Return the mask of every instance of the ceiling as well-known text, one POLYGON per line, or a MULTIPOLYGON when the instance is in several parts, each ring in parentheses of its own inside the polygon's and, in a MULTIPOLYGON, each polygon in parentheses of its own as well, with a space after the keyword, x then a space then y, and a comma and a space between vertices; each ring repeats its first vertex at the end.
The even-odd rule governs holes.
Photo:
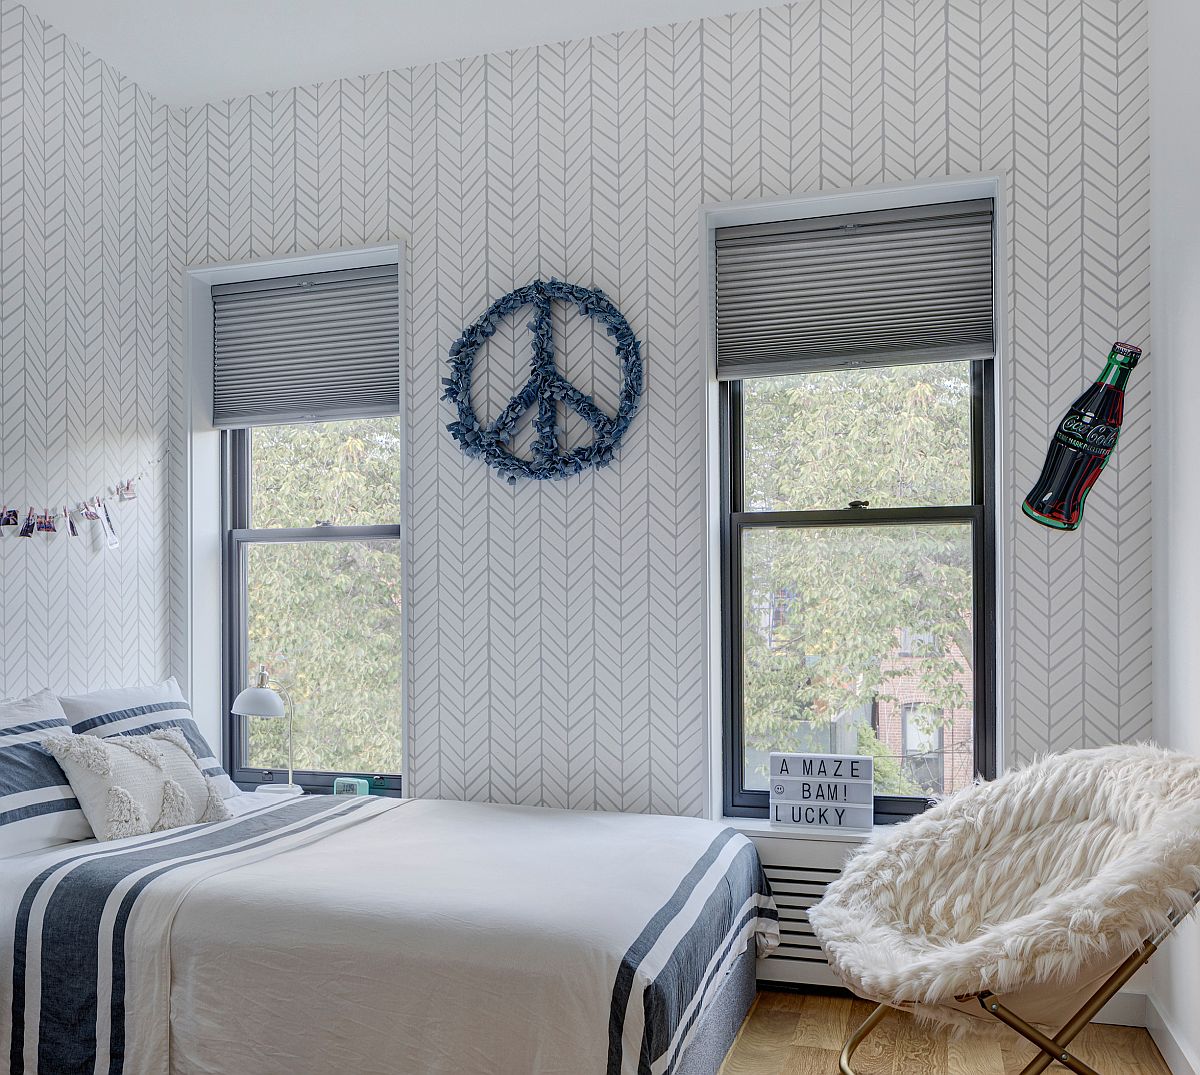
POLYGON ((174 105, 193 105, 242 95, 465 56, 469 56, 720 14, 733 7, 743 10, 761 6, 766 0, 511 0, 169 0, 23 0, 27 8, 126 75, 163 102, 174 105))

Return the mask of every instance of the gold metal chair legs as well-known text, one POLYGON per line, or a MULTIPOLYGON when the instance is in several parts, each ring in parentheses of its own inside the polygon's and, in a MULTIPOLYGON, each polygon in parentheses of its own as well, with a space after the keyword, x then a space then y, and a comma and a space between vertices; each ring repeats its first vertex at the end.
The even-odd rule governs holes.
POLYGON ((1069 1052, 1066 1047, 1073 1036, 1066 1033, 1066 1028, 1052 1039, 1036 1028, 1007 1009, 988 994, 981 994, 980 1002, 988 1012, 1039 1047, 1042 1053, 1023 1069, 1021 1075, 1032 1075, 1043 1070, 1055 1061, 1079 1075, 1100 1075, 1094 1069, 1069 1052))
MULTIPOLYGON (((1070 1042, 1099 1014, 1101 1010, 1155 953, 1185 915, 1177 911, 1170 915, 1168 925, 1153 937, 1148 939, 1122 963, 1052 1039, 1046 1036, 1003 1006, 989 993, 979 994, 979 1000, 984 1009, 1039 1047, 1043 1052, 1025 1067, 1019 1075, 1039 1075, 1055 1061, 1079 1075, 1100 1075, 1066 1050, 1070 1042)), ((1193 897, 1194 902, 1200 901, 1200 892, 1193 897)))
MULTIPOLYGON (((1150 958, 1181 916, 1172 916, 1171 926, 1155 937, 1146 941, 1122 963, 1052 1039, 1002 1004, 993 994, 986 992, 976 995, 983 1009, 1037 1046, 1042 1053, 1023 1069, 1020 1075, 1039 1075, 1055 1061, 1078 1075, 1101 1075, 1067 1050, 1068 1045, 1150 958)), ((842 1050, 839 1063, 841 1075, 857 1075, 850 1063, 853 1055, 863 1041, 878 1025, 889 1011, 889 1005, 879 1005, 846 1042, 842 1050)))
POLYGON ((1122 963, 1052 1039, 1007 1008, 990 993, 979 994, 978 999, 984 1010, 1039 1047, 1041 1053, 1022 1070, 1021 1075, 1039 1075, 1055 1061, 1078 1075, 1100 1075, 1095 1070, 1068 1051, 1067 1046, 1150 958, 1156 951, 1166 932, 1148 940, 1122 963))
MULTIPOLYGON (((1022 1069, 1021 1075, 1039 1075, 1055 1061, 1078 1075, 1101 1075, 1097 1071, 1070 1052, 1067 1047, 1158 948, 1154 941, 1147 941, 1140 949, 1125 960, 1057 1034, 1052 1038, 1003 1005, 993 994, 986 992, 978 995, 979 1002, 985 1011, 1014 1030, 1041 1050, 1041 1054, 1022 1069)), ((889 1009, 888 1005, 879 1005, 843 1046, 839 1064, 842 1075, 857 1075, 849 1064, 855 1051, 886 1015, 889 1009)))
POLYGON ((850 1037, 845 1043, 840 1056, 839 1064, 841 1075, 857 1075, 849 1064, 854 1053, 862 1042, 874 1029, 888 1013, 889 1009, 888 1005, 880 1004, 870 1015, 866 1020, 850 1037))

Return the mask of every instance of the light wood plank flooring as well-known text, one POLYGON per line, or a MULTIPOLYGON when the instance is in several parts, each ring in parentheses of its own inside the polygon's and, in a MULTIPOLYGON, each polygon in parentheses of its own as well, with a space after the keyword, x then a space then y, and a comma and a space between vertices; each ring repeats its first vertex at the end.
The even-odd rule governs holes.
MULTIPOLYGON (((840 997, 761 992, 723 1067, 721 1075, 837 1075, 839 1051, 851 1028, 860 1024, 873 1009, 867 1002, 840 997)), ((864 1043, 855 1056, 855 1066, 865 1075, 1015 1075, 1035 1054, 1037 1050, 1015 1038, 950 1041, 916 1026, 909 1016, 892 1012, 864 1043)), ((1092 1024, 1075 1041, 1073 1049, 1103 1075, 1171 1075, 1147 1032, 1139 1029, 1092 1024)), ((1056 1065, 1050 1072, 1067 1070, 1056 1065)))

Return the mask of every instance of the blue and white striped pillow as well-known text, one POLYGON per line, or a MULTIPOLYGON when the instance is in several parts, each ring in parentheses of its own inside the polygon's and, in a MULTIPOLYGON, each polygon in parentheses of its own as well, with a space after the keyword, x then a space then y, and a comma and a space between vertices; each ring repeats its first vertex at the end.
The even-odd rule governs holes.
POLYGON ((48 847, 67 842, 90 838, 93 834, 66 776, 56 760, 39 745, 52 732, 69 730, 69 722, 51 691, 45 690, 26 699, 0 703, 0 857, 48 847))
POLYGON ((192 717, 189 703, 184 698, 173 676, 160 684, 103 690, 75 696, 59 696, 59 700, 74 733, 95 735, 101 738, 145 734, 163 728, 178 728, 195 754, 205 774, 212 777, 222 797, 227 798, 238 792, 192 717))

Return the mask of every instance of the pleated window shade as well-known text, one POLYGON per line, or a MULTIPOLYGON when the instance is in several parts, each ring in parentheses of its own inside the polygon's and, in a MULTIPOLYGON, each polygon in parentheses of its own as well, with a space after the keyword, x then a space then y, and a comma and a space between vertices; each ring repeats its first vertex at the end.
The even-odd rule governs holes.
POLYGON ((393 415, 400 410, 400 333, 397 265, 389 265, 218 285, 212 288, 214 315, 214 426, 222 428, 393 415))
POLYGON ((984 199, 717 229, 715 236, 717 375, 724 380, 842 368, 992 357, 994 353, 993 310, 993 200, 984 199))

